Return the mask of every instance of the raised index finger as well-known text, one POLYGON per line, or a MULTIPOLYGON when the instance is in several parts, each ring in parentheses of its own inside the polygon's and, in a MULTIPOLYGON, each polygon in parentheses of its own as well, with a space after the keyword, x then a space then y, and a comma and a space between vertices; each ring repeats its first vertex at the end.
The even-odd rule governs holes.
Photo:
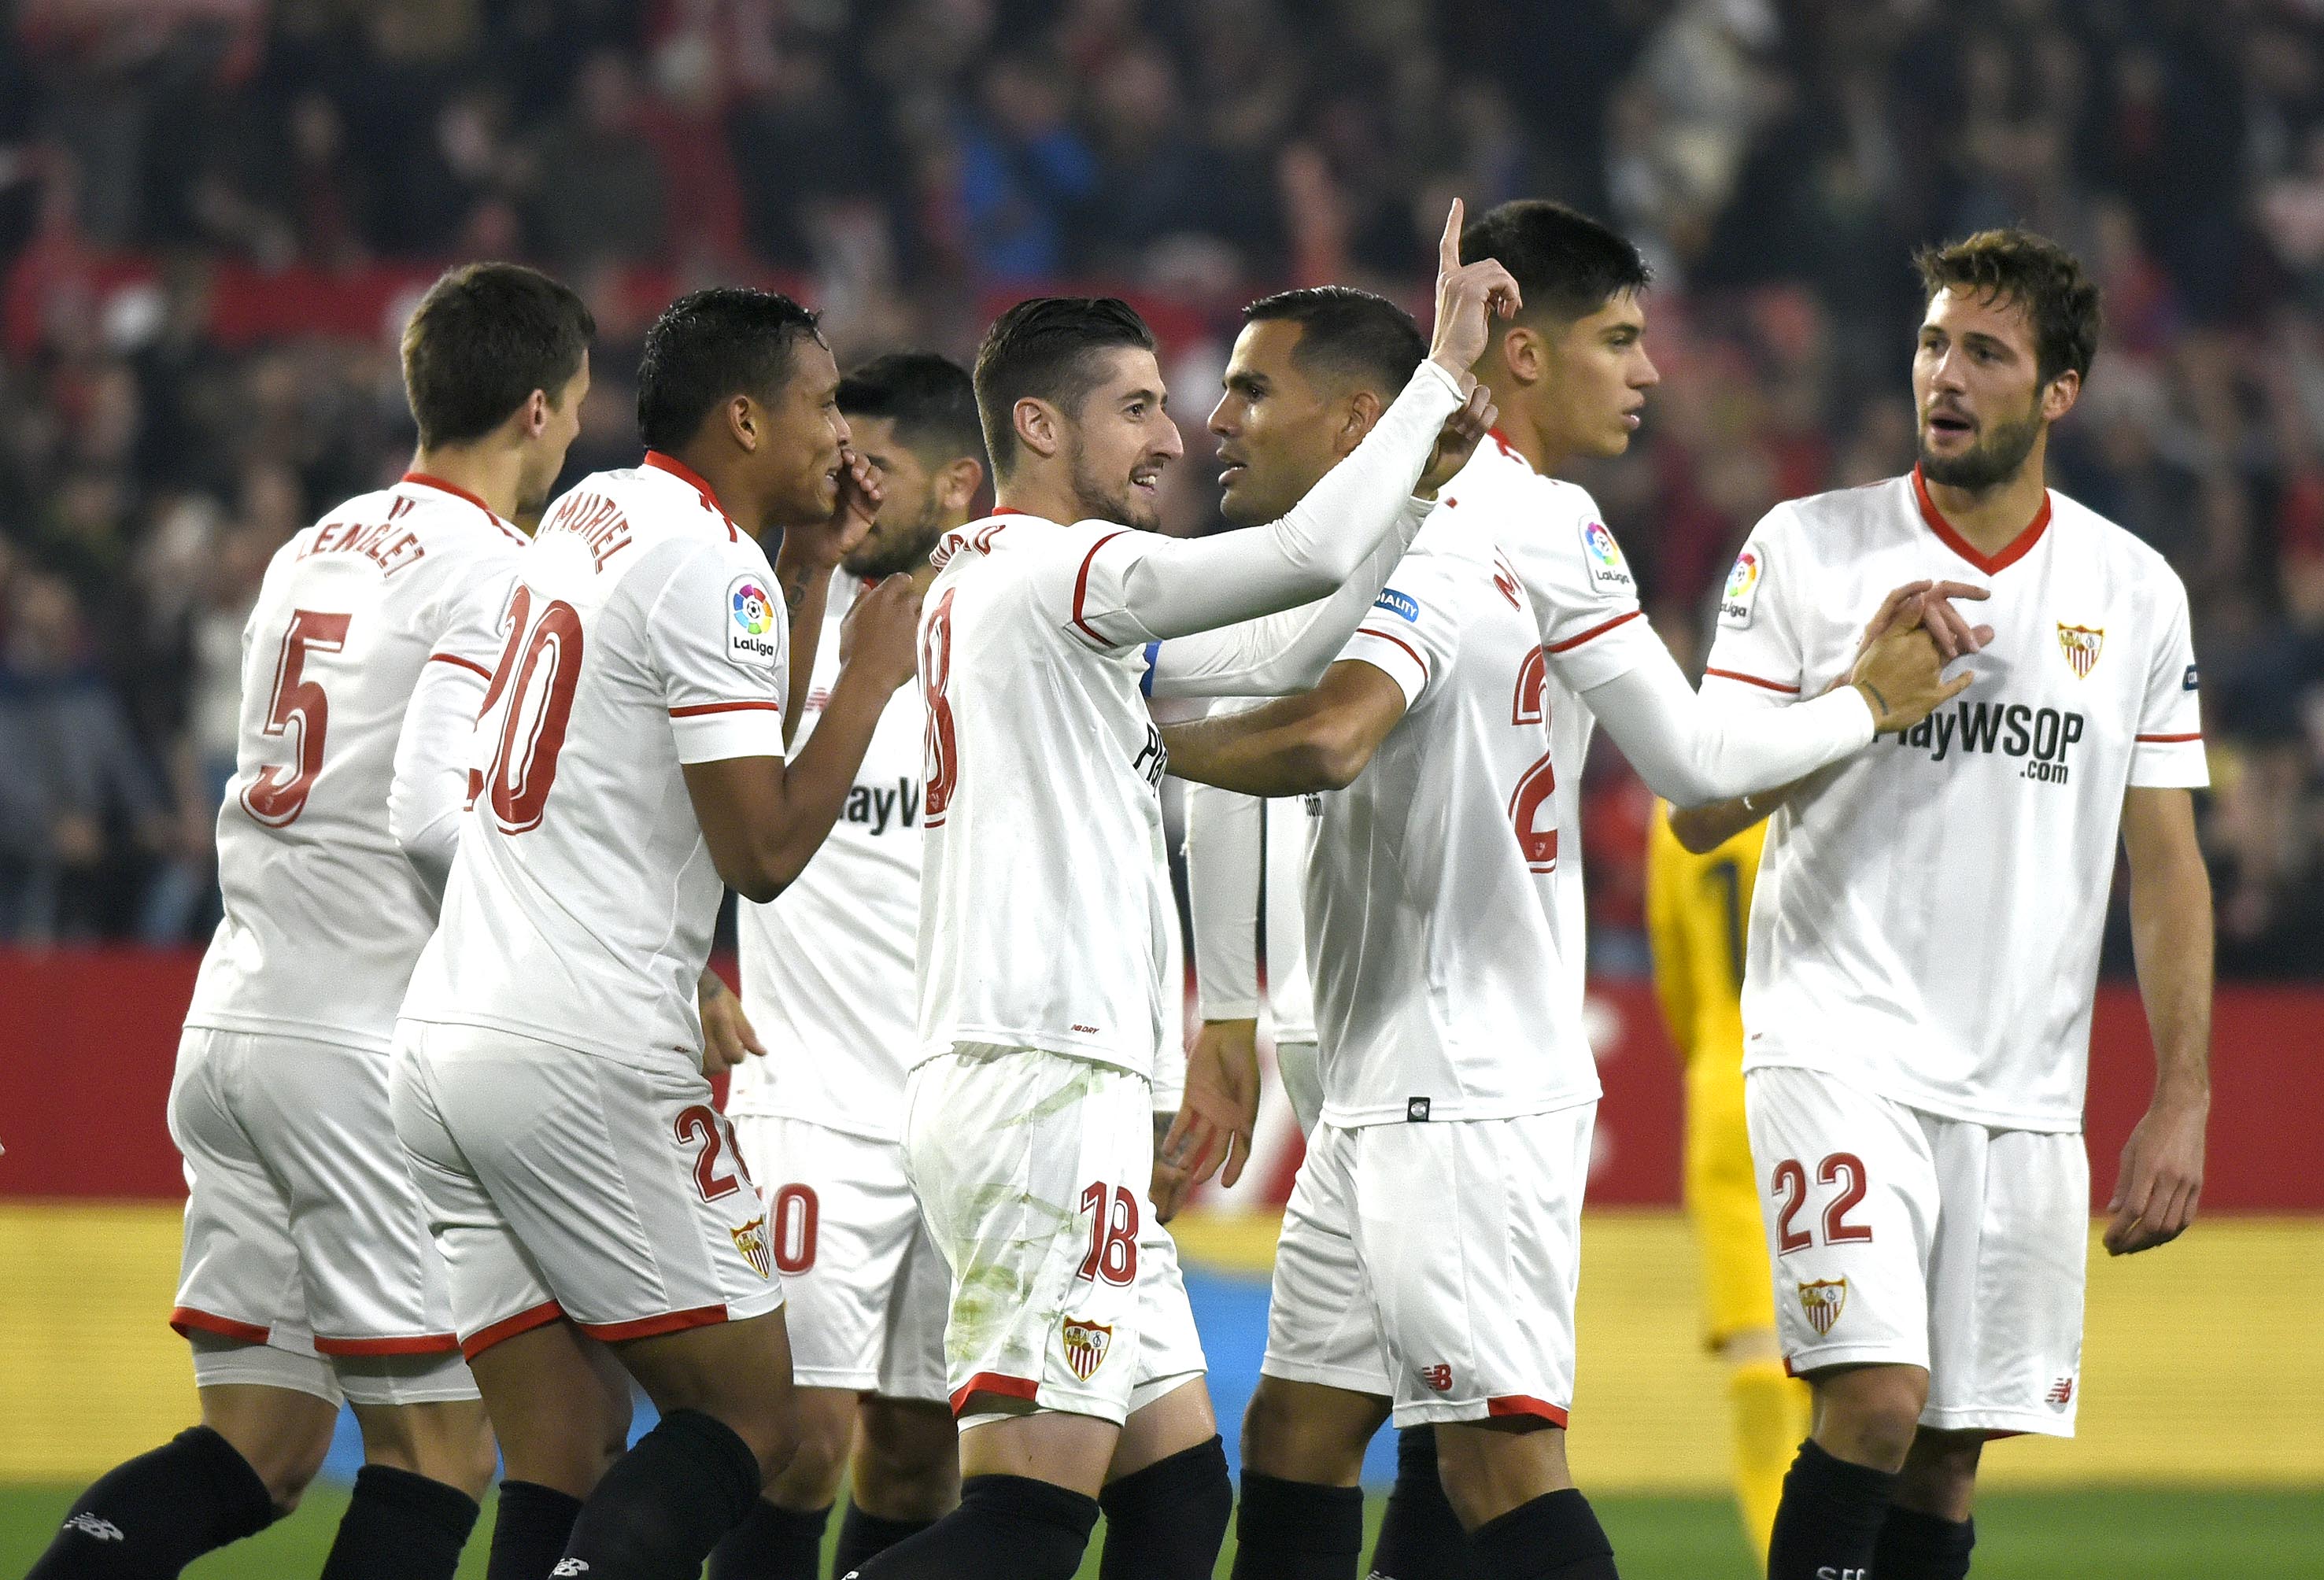
POLYGON ((1451 204, 1445 229, 1440 243, 1440 274, 1449 274, 1461 268, 1460 242, 1463 225, 1464 206, 1462 199, 1456 197, 1451 204))

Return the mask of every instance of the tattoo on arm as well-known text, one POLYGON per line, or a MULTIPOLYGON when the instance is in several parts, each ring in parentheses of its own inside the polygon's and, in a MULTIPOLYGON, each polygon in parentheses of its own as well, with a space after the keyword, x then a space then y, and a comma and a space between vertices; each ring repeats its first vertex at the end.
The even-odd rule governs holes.
POLYGON ((795 617, 803 606, 812 578, 810 574, 803 570, 795 570, 778 578, 783 588, 788 613, 795 617))

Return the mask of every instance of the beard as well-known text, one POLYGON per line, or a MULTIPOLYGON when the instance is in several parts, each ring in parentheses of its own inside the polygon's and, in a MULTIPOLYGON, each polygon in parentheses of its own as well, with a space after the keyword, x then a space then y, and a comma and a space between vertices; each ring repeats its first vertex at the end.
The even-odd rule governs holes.
POLYGON ((862 580, 877 580, 914 571, 925 565, 942 535, 942 511, 931 491, 910 523, 890 537, 883 526, 842 561, 842 570, 862 580))
POLYGON ((1084 519, 1104 519, 1139 530, 1157 530, 1160 520, 1159 505, 1140 496, 1126 478, 1104 480, 1088 464, 1085 452, 1076 436, 1071 457, 1071 482, 1078 509, 1084 519))
POLYGON ((1917 459, 1923 475, 1928 481, 1973 492, 1986 491, 2011 480, 2019 473, 2045 426, 2038 412, 2038 404, 2021 419, 1995 423, 1964 452, 1948 458, 1931 455, 1923 428, 1917 459))

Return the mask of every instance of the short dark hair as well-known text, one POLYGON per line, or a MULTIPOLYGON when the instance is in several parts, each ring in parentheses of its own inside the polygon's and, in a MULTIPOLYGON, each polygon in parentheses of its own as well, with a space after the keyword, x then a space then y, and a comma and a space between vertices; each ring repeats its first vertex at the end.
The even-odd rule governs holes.
POLYGON ((408 320, 400 343, 407 398, 423 448, 474 441, 492 433, 538 390, 555 401, 580 367, 595 328, 594 317, 578 295, 562 283, 531 268, 503 262, 479 262, 451 268, 430 286, 408 320))
POLYGON ((744 288, 717 287, 693 291, 670 303, 647 332, 639 373, 638 418, 641 438, 648 448, 670 452, 692 441, 709 413, 722 402, 742 393, 770 404, 792 375, 798 342, 821 339, 817 316, 783 294, 744 288))
POLYGON ((1126 346, 1153 351, 1157 344, 1150 329, 1129 303, 1116 298, 1045 297, 1023 300, 1003 313, 986 334, 975 359, 973 385, 986 442, 997 473, 1012 471, 1018 446, 1012 416, 1017 401, 1028 398, 1041 399, 1069 413, 1077 412, 1097 381, 1093 354, 1126 346))
POLYGON ((2069 370, 2086 377, 2094 358, 2102 322, 2101 292, 2070 252, 2044 237, 2020 228, 1985 230, 1951 243, 1922 248, 1913 258, 1924 289, 1923 304, 1942 290, 1960 287, 1985 301, 2011 301, 2024 308, 2034 333, 2038 382, 2044 386, 2069 370))
POLYGON ((1371 387, 1392 398, 1407 381, 1428 352, 1428 342, 1411 314, 1386 298, 1349 286, 1329 285, 1285 291, 1261 299, 1243 308, 1247 322, 1290 321, 1302 326, 1291 360, 1310 378, 1321 377, 1345 384, 1371 387))
POLYGON ((964 455, 986 461, 973 384, 969 372, 946 357, 930 353, 895 353, 880 357, 852 371, 840 381, 837 397, 842 412, 852 418, 892 418, 898 439, 925 463, 939 465, 964 455))
POLYGON ((1519 199, 1500 204, 1464 227, 1460 249, 1464 263, 1489 258, 1501 263, 1516 280, 1524 301, 1523 317, 1537 323, 1570 323, 1596 312, 1618 295, 1644 289, 1651 281, 1652 271, 1639 248, 1614 229, 1564 205, 1546 199, 1519 199))

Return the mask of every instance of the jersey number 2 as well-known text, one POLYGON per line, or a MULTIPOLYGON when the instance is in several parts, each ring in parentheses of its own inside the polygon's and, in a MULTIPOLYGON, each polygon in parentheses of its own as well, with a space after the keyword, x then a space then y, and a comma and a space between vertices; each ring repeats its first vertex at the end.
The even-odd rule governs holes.
MULTIPOLYGON (((1509 814, 1519 847, 1531 871, 1543 874, 1554 869, 1558 853, 1558 831, 1553 798, 1556 785, 1552 752, 1546 751, 1523 773, 1509 802, 1509 814)), ((1536 645, 1521 666, 1512 708, 1512 724, 1522 727, 1538 727, 1543 736, 1547 734, 1546 664, 1544 650, 1536 645)))
MULTIPOLYGON (((521 583, 513 590, 505 619, 510 634, 479 712, 486 715, 506 693, 507 707, 489 777, 489 797, 497 822, 506 833, 522 832, 538 825, 554 780, 581 667, 584 638, 578 611, 562 601, 549 600, 533 620, 530 589, 521 583)), ((483 787, 471 779, 471 800, 483 787)))
POLYGON ((285 827, 300 817, 322 763, 327 723, 327 700, 319 680, 301 677, 307 651, 338 652, 344 648, 350 615, 296 610, 281 639, 272 705, 262 732, 270 737, 285 736, 295 720, 299 730, 296 766, 288 771, 271 765, 241 792, 244 809, 256 821, 272 827, 285 827))

